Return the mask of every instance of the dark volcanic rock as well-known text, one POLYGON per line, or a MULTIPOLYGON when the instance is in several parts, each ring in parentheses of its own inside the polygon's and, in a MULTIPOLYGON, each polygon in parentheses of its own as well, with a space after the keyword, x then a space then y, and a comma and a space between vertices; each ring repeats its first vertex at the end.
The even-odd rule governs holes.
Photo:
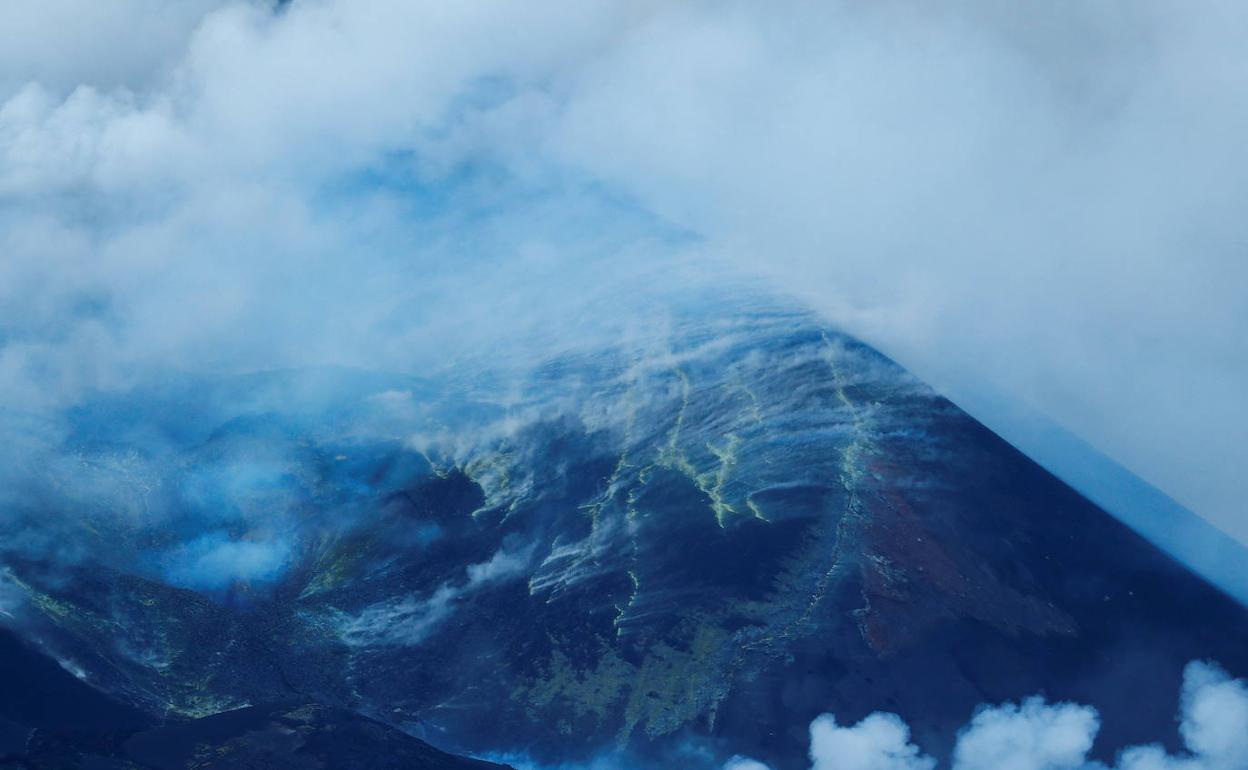
POLYGON ((384 724, 344 710, 315 704, 288 704, 248 707, 190 721, 178 721, 132 733, 106 733, 67 729, 34 731, 22 753, 0 761, 0 767, 39 770, 509 770, 506 766, 453 756, 384 724))
MULTIPOLYGON (((1103 715, 1101 754, 1123 744, 1178 738, 1173 716, 1183 666, 1194 657, 1216 659, 1235 676, 1248 675, 1248 613, 879 354, 800 315, 758 311, 742 317, 690 320, 664 341, 564 357, 520 378, 461 372, 430 380, 337 371, 289 372, 218 382, 193 382, 101 401, 78 412, 65 451, 82 460, 68 471, 51 464, 42 509, 74 512, 63 536, 94 556, 43 580, 33 563, 10 561, 29 598, 28 632, 84 670, 95 685, 151 713, 203 714, 290 697, 336 704, 452 748, 565 761, 618 750, 645 766, 714 766, 730 753, 750 754, 783 769, 804 767, 809 719, 827 710, 850 722, 878 709, 901 713, 926 749, 941 755, 977 704, 1040 694, 1096 705, 1103 715), (212 582, 187 542, 282 555, 273 570, 212 582), (92 499, 78 489, 110 489, 108 500, 92 499)), ((299 731, 281 718, 244 749, 282 751, 299 731)), ((21 524, 45 528, 65 519, 45 514, 21 524)), ((381 729, 355 722, 348 736, 381 729)))
POLYGON ((21 730, 73 727, 85 731, 102 731, 136 729, 151 723, 151 718, 131 707, 107 696, 72 675, 47 656, 25 643, 13 633, 5 629, 0 629, 0 712, 0 718, 8 725, 21 730))
POLYGON ((453 756, 383 724, 347 711, 315 704, 288 704, 250 707, 138 733, 124 743, 124 752, 142 766, 160 770, 309 770, 322 768, 336 770, 506 770, 505 766, 453 756))

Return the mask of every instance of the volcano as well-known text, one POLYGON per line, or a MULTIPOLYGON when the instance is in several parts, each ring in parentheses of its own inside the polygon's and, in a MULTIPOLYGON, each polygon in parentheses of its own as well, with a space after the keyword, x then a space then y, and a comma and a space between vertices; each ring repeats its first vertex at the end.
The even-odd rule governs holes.
MULTIPOLYGON (((309 369, 212 378, 186 376, 125 393, 100 394, 76 409, 32 453, 19 503, 5 521, 6 596, 16 597, 6 622, 27 653, 57 660, 45 674, 96 697, 117 704, 117 720, 94 720, 57 746, 105 745, 95 754, 132 767, 216 767, 185 747, 283 741, 306 726, 331 748, 336 733, 360 754, 421 740, 452 752, 557 765, 609 754, 629 766, 711 768, 744 753, 781 770, 806 768, 807 724, 824 711, 851 722, 879 709, 902 715, 926 750, 943 759, 975 706, 1037 695, 1094 705, 1102 714, 1101 757, 1128 743, 1177 742, 1176 693, 1189 660, 1214 659, 1235 676, 1248 676, 1248 611, 1062 482, 878 352, 803 313, 753 307, 678 317, 665 334, 556 355, 527 368, 476 361, 421 376, 340 369, 309 369)), ((12 707, 6 730, 56 734, 55 719, 12 707)), ((15 762, 40 749, 40 741, 8 741, 15 762)))

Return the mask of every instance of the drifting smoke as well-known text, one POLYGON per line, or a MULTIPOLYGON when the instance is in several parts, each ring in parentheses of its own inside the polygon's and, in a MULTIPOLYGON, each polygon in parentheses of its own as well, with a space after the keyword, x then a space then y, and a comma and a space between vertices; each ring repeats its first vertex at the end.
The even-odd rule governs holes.
MULTIPOLYGON (((1178 756, 1170 755, 1159 745, 1126 748, 1112 767, 1087 759, 1099 729, 1099 716, 1094 708, 1069 703, 1049 704, 1037 696, 1018 704, 981 707, 958 736, 950 767, 954 770, 1240 770, 1248 766, 1248 682, 1232 679, 1214 664, 1196 661, 1186 667, 1181 699, 1180 731, 1188 752, 1178 756)), ((810 725, 812 770, 933 770, 938 763, 911 743, 907 725, 894 714, 874 713, 855 726, 839 726, 831 715, 820 716, 810 725)), ((766 765, 751 759, 735 758, 724 765, 724 770, 766 770, 766 765)))

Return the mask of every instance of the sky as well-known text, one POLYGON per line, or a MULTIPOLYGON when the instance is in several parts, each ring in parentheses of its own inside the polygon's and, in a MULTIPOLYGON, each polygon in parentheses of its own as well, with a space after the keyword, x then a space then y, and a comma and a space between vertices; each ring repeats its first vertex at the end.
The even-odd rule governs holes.
MULTIPOLYGON (((174 371, 249 371, 322 362, 415 372, 473 352, 535 359, 598 340, 610 323, 647 313, 647 295, 751 283, 798 297, 836 325, 870 342, 982 418, 1000 401, 1057 423, 1247 544, 1248 477, 1242 472, 1248 439, 1248 143, 1248 7, 1239 2, 917 2, 910 0, 754 3, 484 0, 466 3, 300 0, 277 8, 266 2, 13 0, 0 6, 0 380, 8 415, 52 415, 97 390, 127 389, 174 371)), ((1004 409, 989 423, 1008 438, 1019 430, 1004 409)))

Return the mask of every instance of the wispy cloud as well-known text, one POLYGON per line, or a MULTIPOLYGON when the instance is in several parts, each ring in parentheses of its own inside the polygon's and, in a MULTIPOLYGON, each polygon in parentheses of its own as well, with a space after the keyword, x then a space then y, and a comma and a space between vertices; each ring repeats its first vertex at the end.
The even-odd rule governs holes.
POLYGON ((445 582, 425 597, 410 596, 383 601, 365 608, 356 615, 343 618, 340 625, 340 636, 345 643, 355 646, 418 646, 444 621, 454 613, 460 600, 493 583, 520 577, 529 563, 533 550, 532 546, 510 550, 502 547, 486 561, 468 565, 465 569, 466 580, 462 582, 445 582))
POLYGON ((173 369, 245 370, 308 363, 351 363, 411 371, 474 353, 527 358, 644 320, 657 293, 689 294, 728 274, 759 277, 802 297, 973 408, 985 392, 1040 409, 1243 539, 1245 412, 1245 228, 1238 213, 1245 188, 1244 8, 1236 3, 1095 5, 1063 2, 1009 9, 973 0, 933 7, 916 3, 583 3, 529 4, 500 0, 457 6, 363 2, 187 2, 174 7, 130 0, 87 9, 57 3, 9 2, 0 16, 0 383, 12 408, 54 410, 97 388, 127 387, 173 369))
POLYGON ((168 554, 164 577, 170 584, 201 590, 220 590, 239 583, 265 583, 279 576, 291 557, 291 545, 284 539, 232 539, 223 533, 213 533, 198 538, 168 554))

